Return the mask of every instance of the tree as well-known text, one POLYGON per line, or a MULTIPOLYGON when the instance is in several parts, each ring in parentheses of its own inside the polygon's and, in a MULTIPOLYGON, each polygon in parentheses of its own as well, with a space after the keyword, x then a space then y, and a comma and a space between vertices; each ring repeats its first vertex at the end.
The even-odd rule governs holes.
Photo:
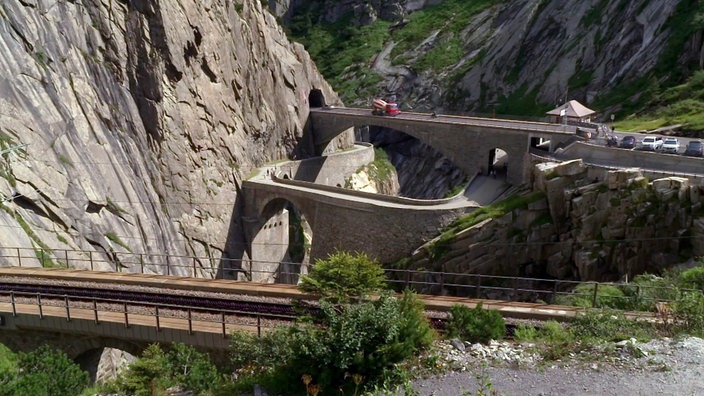
POLYGON ((317 260, 314 264, 309 275, 304 275, 299 288, 303 291, 319 295, 324 299, 334 303, 342 303, 354 300, 361 300, 374 292, 378 292, 386 288, 384 272, 380 265, 377 261, 370 258, 364 253, 353 254, 346 252, 336 251, 323 260, 317 260))
POLYGON ((59 350, 53 350, 47 344, 29 353, 19 353, 17 360, 17 375, 13 380, 6 383, 0 388, 0 394, 7 395, 41 395, 48 396, 79 395, 89 384, 89 374, 84 371, 63 352, 59 350))

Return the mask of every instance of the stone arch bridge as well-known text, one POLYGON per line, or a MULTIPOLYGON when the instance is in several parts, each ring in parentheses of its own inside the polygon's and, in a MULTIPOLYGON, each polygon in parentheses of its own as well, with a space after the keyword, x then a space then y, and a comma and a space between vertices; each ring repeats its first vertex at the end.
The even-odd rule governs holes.
MULTIPOLYGON (((286 165, 280 165, 278 170, 264 173, 243 183, 243 231, 248 256, 263 272, 280 270, 279 263, 286 262, 290 227, 287 208, 294 206, 301 212, 314 236, 309 258, 321 258, 337 249, 348 251, 366 252, 383 262, 392 262, 404 256, 434 236, 459 215, 475 209, 480 205, 463 196, 442 200, 419 200, 364 193, 331 186, 342 184, 321 181, 320 177, 300 179, 300 165, 293 171, 281 171, 286 165)), ((310 124, 315 151, 319 156, 337 136, 352 127, 373 125, 391 128, 409 134, 442 153, 470 176, 488 171, 497 148, 503 150, 509 158, 506 179, 509 184, 517 185, 528 181, 530 177, 530 148, 542 144, 550 151, 575 139, 575 127, 554 124, 414 113, 403 113, 397 116, 373 116, 369 109, 335 108, 327 107, 310 109, 310 124)), ((348 169, 350 174, 360 166, 368 164, 369 158, 360 162, 360 156, 350 151, 335 156, 348 156, 348 169)), ((329 156, 322 162, 321 167, 335 161, 329 156)))
POLYGON ((488 171, 493 162, 492 152, 496 149, 502 149, 508 156, 507 182, 518 185, 529 181, 530 173, 529 149, 549 140, 548 152, 552 152, 557 148, 575 140, 576 128, 570 125, 519 121, 500 119, 427 114, 423 113, 402 113, 396 116, 374 116, 369 109, 339 108, 322 107, 310 109, 311 126, 316 153, 320 154, 329 143, 340 134, 351 127, 378 126, 393 129, 407 134, 440 152, 468 175, 483 171, 488 171))

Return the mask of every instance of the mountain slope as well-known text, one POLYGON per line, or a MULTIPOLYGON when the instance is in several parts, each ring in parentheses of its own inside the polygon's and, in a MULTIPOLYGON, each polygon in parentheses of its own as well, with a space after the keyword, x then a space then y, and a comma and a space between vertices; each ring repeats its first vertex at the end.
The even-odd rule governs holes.
MULTIPOLYGON (((60 1, 48 3, 32 0, 3 2, 0 8, 0 135, 4 162, 0 182, 2 229, 0 240, 4 255, 16 255, 16 249, 54 249, 83 250, 124 266, 161 263, 165 260, 141 254, 198 255, 206 266, 223 254, 240 181, 257 165, 289 156, 301 138, 308 113, 308 96, 311 89, 320 89, 331 104, 338 100, 300 44, 291 44, 273 17, 256 2, 245 1, 223 2, 118 2, 60 1)), ((57 252, 45 264, 61 265, 63 253, 57 252)), ((345 136, 338 144, 349 144, 352 136, 345 136)))
MULTIPOLYGON (((529 0, 507 1, 472 0, 416 1, 394 0, 378 2, 309 0, 292 2, 281 15, 293 35, 303 43, 347 104, 367 104, 370 93, 378 95, 395 93, 406 108, 455 112, 479 111, 489 113, 541 116, 556 104, 572 99, 577 99, 599 110, 605 121, 612 112, 623 116, 642 109, 651 93, 680 83, 702 65, 702 39, 704 7, 696 0, 643 0, 566 2, 557 0, 529 0), (346 39, 349 46, 347 51, 357 57, 348 56, 338 49, 346 39), (350 59, 352 63, 340 66, 337 59, 350 59), (339 25, 346 29, 329 29, 339 25), (370 57, 358 59, 370 52, 370 57)), ((282 7, 272 7, 282 13, 282 7)))

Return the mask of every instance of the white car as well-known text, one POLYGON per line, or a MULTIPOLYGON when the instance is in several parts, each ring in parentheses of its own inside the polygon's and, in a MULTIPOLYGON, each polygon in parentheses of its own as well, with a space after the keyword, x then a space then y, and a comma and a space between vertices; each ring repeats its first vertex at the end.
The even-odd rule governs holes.
POLYGON ((663 143, 662 137, 656 136, 647 136, 642 140, 641 144, 641 148, 644 150, 648 150, 655 151, 662 149, 663 143))
POLYGON ((662 147, 662 151, 664 152, 673 153, 678 153, 680 148, 680 144, 677 138, 671 137, 669 137, 664 139, 662 147))

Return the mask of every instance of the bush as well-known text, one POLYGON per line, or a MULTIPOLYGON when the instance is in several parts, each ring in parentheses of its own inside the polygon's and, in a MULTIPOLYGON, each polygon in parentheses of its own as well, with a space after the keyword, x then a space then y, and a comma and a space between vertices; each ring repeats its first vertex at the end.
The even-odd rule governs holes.
POLYGON ((319 295, 323 299, 335 303, 348 302, 354 299, 359 301, 371 294, 386 289, 383 267, 376 261, 371 259, 364 253, 351 254, 346 252, 337 251, 324 260, 317 260, 311 270, 310 274, 302 277, 299 288, 303 291, 319 295))
POLYGON ((84 371, 63 352, 59 350, 54 350, 45 345, 30 353, 19 353, 17 359, 17 369, 14 377, 0 387, 0 395, 45 395, 50 396, 77 395, 82 393, 89 383, 89 374, 84 371))
POLYGON ((627 319, 621 312, 610 310, 587 310, 585 314, 574 317, 570 323, 570 331, 577 337, 581 339, 592 340, 621 341, 632 337, 643 340, 651 337, 652 324, 627 319))
POLYGON ((476 307, 472 309, 464 305, 454 304, 450 310, 450 317, 447 323, 447 333, 449 337, 456 337, 467 341, 485 343, 492 339, 497 340, 502 339, 506 331, 504 318, 496 311, 482 309, 481 301, 476 307))
POLYGON ((306 394, 307 386, 317 386, 322 394, 335 393, 339 390, 345 394, 355 394, 358 390, 369 389, 384 383, 393 376, 396 365, 432 343, 434 334, 423 314, 423 307, 415 295, 407 291, 400 299, 384 293, 378 301, 349 305, 333 305, 328 302, 321 303, 322 314, 319 323, 300 323, 289 328, 277 331, 274 342, 265 338, 263 342, 253 339, 253 344, 249 348, 244 338, 234 344, 239 350, 232 350, 234 355, 251 356, 255 362, 266 365, 268 369, 253 368, 252 372, 260 373, 259 377, 248 382, 257 382, 264 385, 271 394, 306 394), (283 355, 269 355, 268 360, 263 358, 268 347, 261 343, 272 345, 285 345, 283 355))
POLYGON ((678 325, 678 330, 686 332, 690 334, 700 336, 704 334, 704 295, 700 292, 686 292, 674 303, 673 312, 676 324, 678 325))
POLYGON ((180 386, 196 394, 205 394, 217 389, 222 385, 219 372, 208 356, 197 351, 191 346, 178 343, 172 345, 170 350, 165 351, 157 344, 150 345, 137 360, 133 363, 112 383, 105 384, 104 389, 114 393, 150 396, 156 394, 160 394, 169 387, 180 386))

